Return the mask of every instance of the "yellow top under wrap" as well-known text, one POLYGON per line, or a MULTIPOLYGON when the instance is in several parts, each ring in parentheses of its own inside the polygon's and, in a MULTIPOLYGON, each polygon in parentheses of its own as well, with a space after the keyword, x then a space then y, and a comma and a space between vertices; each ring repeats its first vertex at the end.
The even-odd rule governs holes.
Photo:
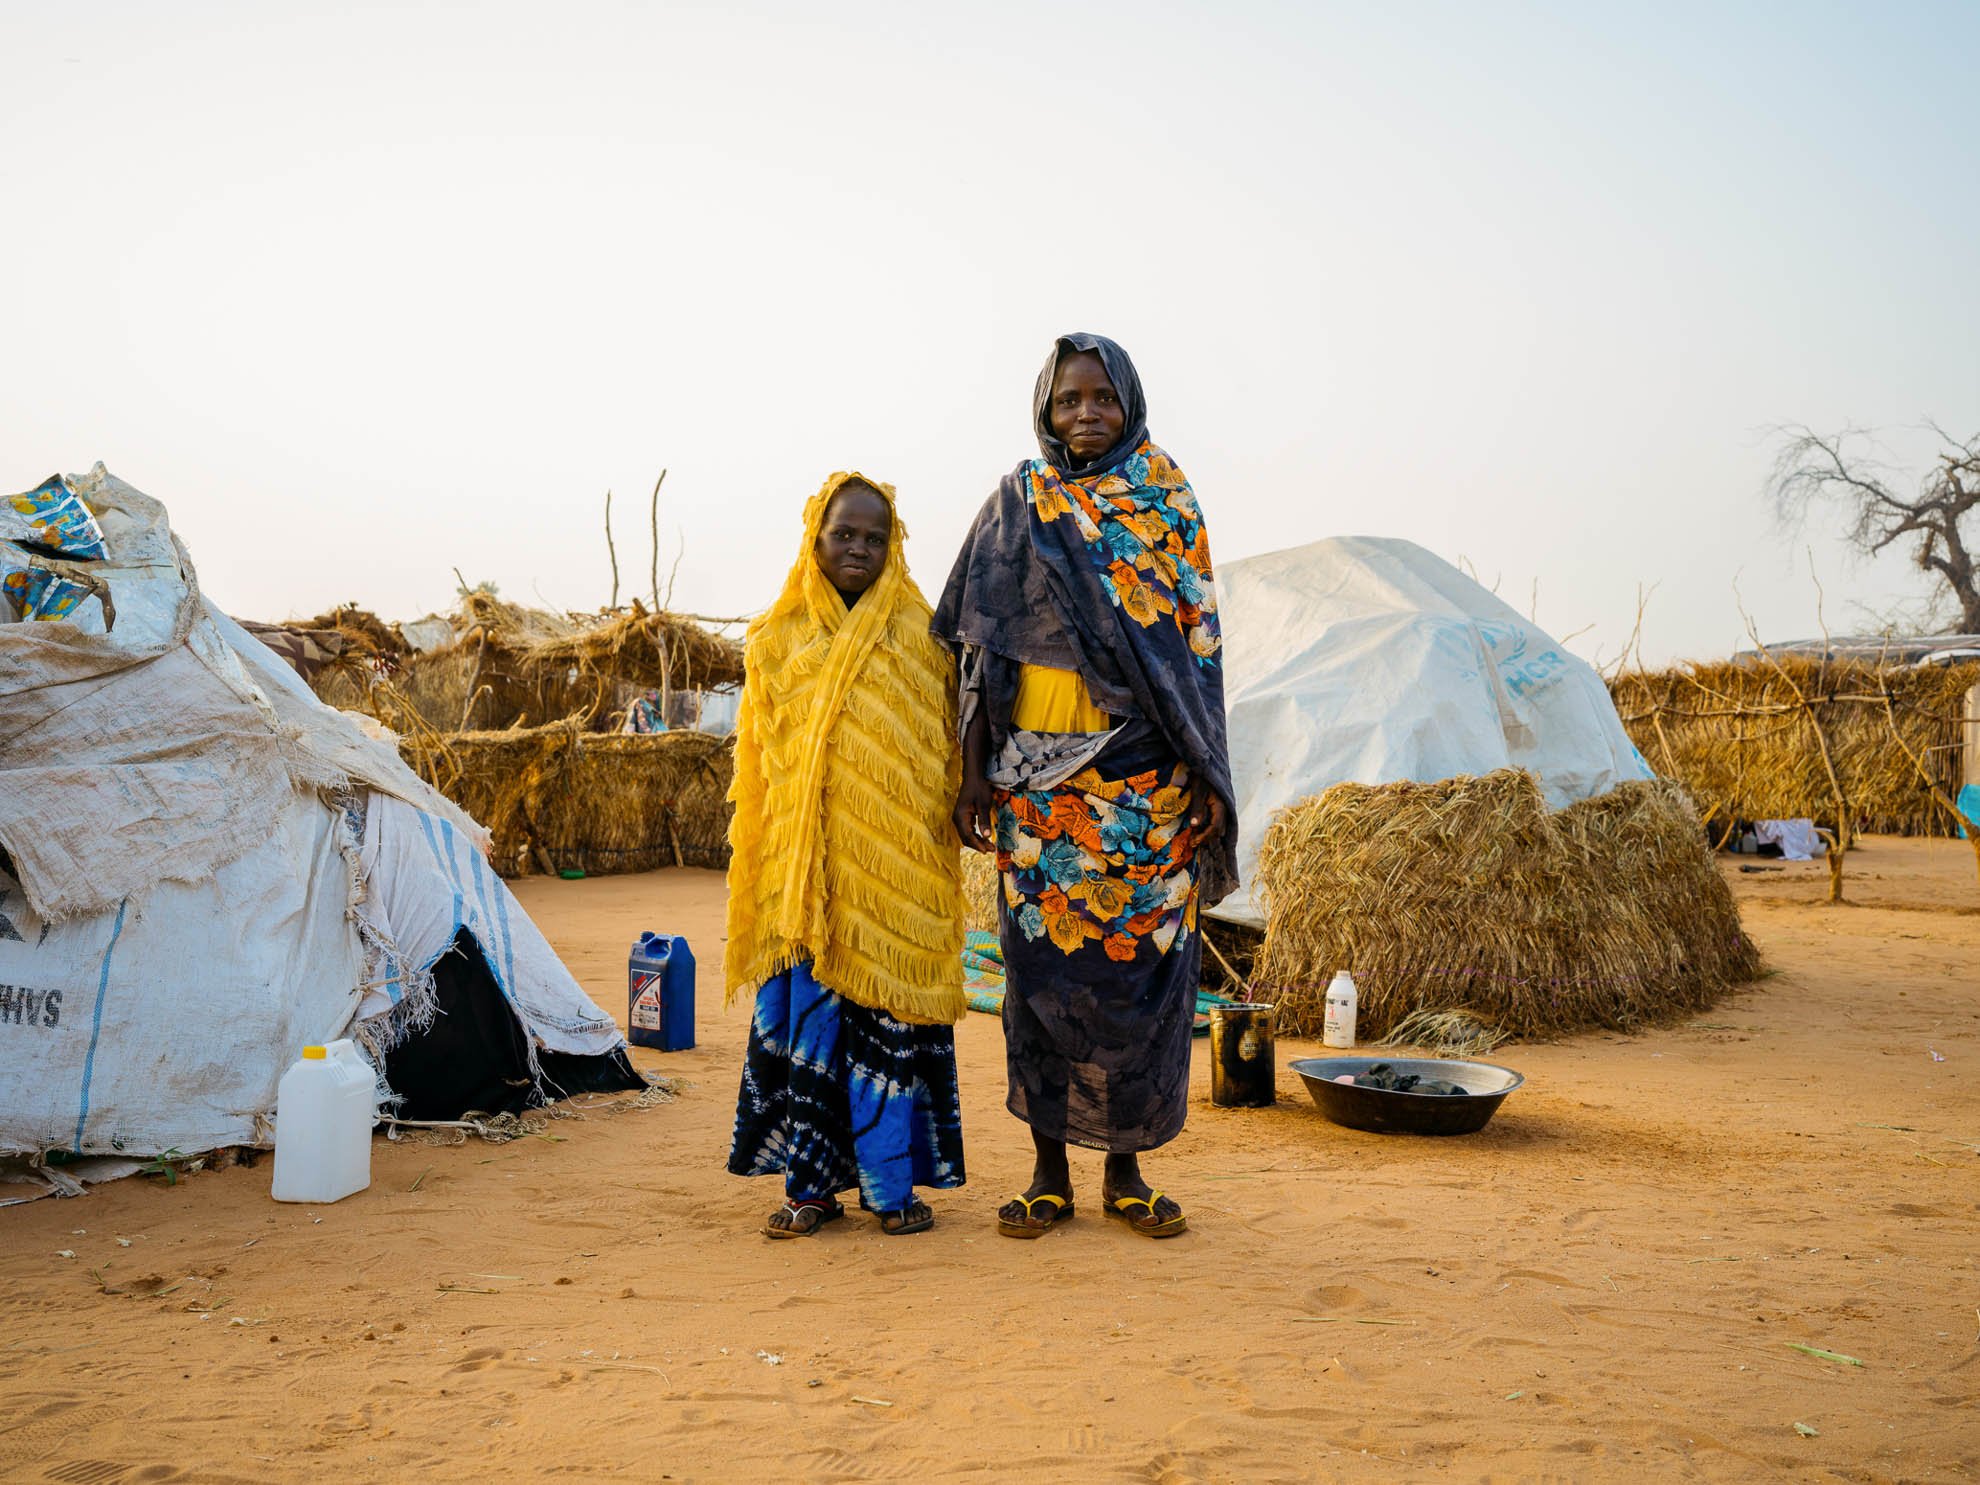
POLYGON ((931 608, 906 571, 903 528, 896 512, 882 574, 850 610, 817 566, 813 551, 830 497, 849 479, 870 484, 894 507, 893 487, 846 472, 832 476, 805 507, 803 547, 778 599, 747 631, 744 688, 737 720, 724 974, 727 1001, 807 959, 821 984, 849 1000, 918 1024, 952 1024, 965 1014, 961 975, 962 917, 959 852, 950 816, 959 785, 954 662, 930 633, 931 608))
POLYGON ((1113 717, 1093 703, 1082 677, 1074 670, 1023 664, 1020 668, 1017 694, 1013 705, 1012 726, 1031 732, 1094 733, 1111 731, 1115 724, 1113 717))

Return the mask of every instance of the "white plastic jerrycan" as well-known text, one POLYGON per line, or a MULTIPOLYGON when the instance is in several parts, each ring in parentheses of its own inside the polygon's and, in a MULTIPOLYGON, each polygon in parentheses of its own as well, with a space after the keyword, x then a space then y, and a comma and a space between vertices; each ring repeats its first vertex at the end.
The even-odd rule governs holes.
POLYGON ((376 1118, 376 1076, 350 1040, 303 1048, 302 1058, 285 1073, 279 1083, 272 1195, 276 1201, 329 1204, 370 1185, 371 1132, 376 1118))

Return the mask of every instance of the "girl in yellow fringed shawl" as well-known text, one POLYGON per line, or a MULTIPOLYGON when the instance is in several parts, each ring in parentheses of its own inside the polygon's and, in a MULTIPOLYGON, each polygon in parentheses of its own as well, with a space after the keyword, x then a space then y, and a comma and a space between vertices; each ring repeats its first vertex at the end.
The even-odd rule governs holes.
POLYGON ((740 1175, 784 1174, 788 1201, 765 1224, 770 1238, 804 1237, 844 1213, 837 1194, 854 1186, 889 1235, 924 1231, 934 1218, 913 1187, 959 1187, 964 1171, 952 1026, 963 1014, 959 857, 950 814, 959 782, 953 661, 930 633, 931 608, 908 574, 892 487, 843 472, 832 476, 806 506, 804 544, 780 596, 747 632, 745 684, 737 723, 725 978, 728 996, 756 992, 729 1170, 740 1175))

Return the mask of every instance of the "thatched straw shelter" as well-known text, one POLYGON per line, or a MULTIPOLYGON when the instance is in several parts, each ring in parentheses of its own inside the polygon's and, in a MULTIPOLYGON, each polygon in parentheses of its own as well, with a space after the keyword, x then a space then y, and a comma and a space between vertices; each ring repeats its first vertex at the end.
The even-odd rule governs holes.
POLYGON ((1621 674, 1610 681, 1611 696, 1637 747, 1658 773, 1684 782, 1708 820, 1724 828, 1734 819, 1811 818, 1847 839, 1858 832, 1945 836, 1955 833, 1954 815, 1934 794, 1956 799, 1961 787, 1961 721, 1969 690, 1980 683, 1980 663, 1900 669, 1861 659, 1821 659, 1790 654, 1621 674))
POLYGON ((424 731, 445 733, 545 725, 571 719, 585 732, 616 732, 630 698, 649 688, 667 695, 712 691, 741 684, 741 644, 683 616, 648 611, 636 599, 630 608, 593 615, 565 615, 513 605, 489 593, 464 593, 450 642, 420 654, 380 624, 380 637, 344 624, 344 610, 335 615, 338 630, 353 637, 343 664, 328 667, 313 681, 318 694, 333 705, 367 712, 403 734, 424 731))
POLYGON ((492 862, 505 877, 572 870, 595 874, 641 871, 666 866, 722 867, 727 863, 728 789, 733 763, 730 740, 686 730, 646 736, 587 733, 568 723, 543 727, 401 738, 400 747, 410 764, 492 832, 492 862))
POLYGON ((495 868, 506 876, 568 870, 607 874, 673 865, 716 867, 726 865, 730 741, 695 730, 692 709, 679 730, 640 736, 619 732, 629 702, 644 691, 689 698, 741 683, 742 646, 689 617, 648 611, 640 604, 595 615, 561 615, 518 607, 485 592, 467 592, 444 642, 421 651, 400 630, 353 606, 302 623, 259 627, 329 704, 369 714, 398 735, 401 752, 416 771, 492 830, 495 868))
POLYGON ((1259 998, 1277 1000, 1282 1030, 1311 1036, 1321 1030, 1325 987, 1335 969, 1351 968, 1359 987, 1362 1040, 1377 1039, 1415 1011, 1466 1011, 1486 1029, 1531 1038, 1599 1026, 1626 1030, 1693 1012, 1761 971, 1759 952, 1743 932, 1733 899, 1705 848, 1699 818, 1680 786, 1664 780, 1626 783, 1607 794, 1551 813, 1530 774, 1508 770, 1435 783, 1340 784, 1283 812, 1265 840, 1260 863, 1269 922, 1252 974, 1259 998))

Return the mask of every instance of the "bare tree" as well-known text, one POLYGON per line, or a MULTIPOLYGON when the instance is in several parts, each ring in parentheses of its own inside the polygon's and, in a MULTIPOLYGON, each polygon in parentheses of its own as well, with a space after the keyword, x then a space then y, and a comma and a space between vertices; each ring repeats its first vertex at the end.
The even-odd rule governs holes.
POLYGON ((1927 425, 1943 444, 1936 466, 1920 481, 1916 496, 1907 497, 1892 489, 1884 471, 1848 447, 1862 432, 1852 429, 1824 437, 1804 427, 1790 428, 1766 486, 1779 517, 1790 527, 1800 527, 1818 504, 1839 504, 1851 519, 1844 539, 1863 555, 1878 555, 1895 545, 1908 550, 1914 564, 1934 583, 1935 595, 1958 612, 1956 627, 1966 633, 1980 633, 1980 573, 1973 550, 1980 540, 1980 433, 1962 444, 1934 424, 1927 425))

